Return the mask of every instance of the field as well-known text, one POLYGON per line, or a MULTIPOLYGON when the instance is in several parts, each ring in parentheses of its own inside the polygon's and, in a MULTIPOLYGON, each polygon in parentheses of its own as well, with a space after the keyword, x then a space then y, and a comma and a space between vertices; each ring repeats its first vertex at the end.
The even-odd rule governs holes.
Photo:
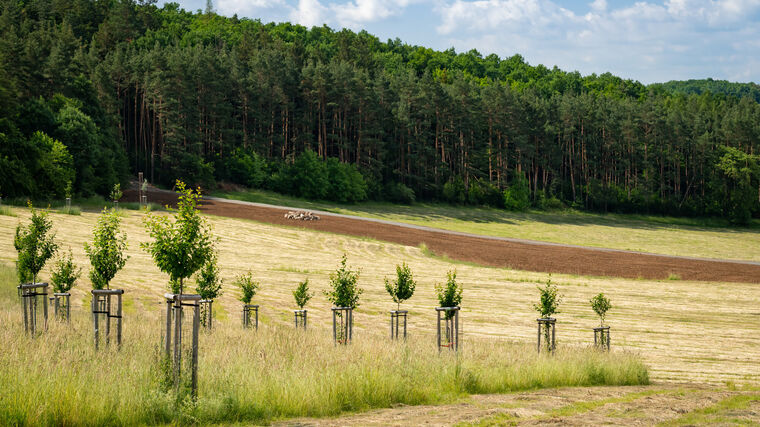
MULTIPOLYGON (((711 399, 743 398, 760 380, 757 310, 758 294, 753 284, 621 279, 543 274, 449 262, 420 248, 282 226, 211 216, 211 221, 219 238, 221 271, 227 285, 218 305, 219 327, 212 337, 202 337, 201 394, 214 395, 205 412, 196 408, 187 415, 211 422, 227 409, 243 419, 267 420, 301 415, 322 416, 391 405, 454 402, 471 393, 491 393, 560 385, 592 385, 580 359, 597 356, 582 349, 592 340, 591 330, 598 323, 587 302, 595 293, 604 292, 614 303, 608 320, 612 327, 613 358, 606 363, 619 371, 635 372, 636 358, 642 357, 654 382, 698 384, 695 396, 713 393, 711 399), (334 384, 335 377, 321 378, 316 372, 302 379, 296 371, 305 359, 297 358, 278 363, 278 353, 266 347, 301 341, 330 368, 345 355, 325 338, 329 327, 329 306, 321 292, 327 288, 329 275, 345 252, 350 265, 361 269, 362 302, 356 313, 355 361, 340 382, 361 377, 364 381, 354 387, 385 390, 380 399, 359 395, 355 402, 347 398, 356 394, 354 389, 329 390, 298 407, 299 395, 315 384, 334 384), (418 291, 405 307, 410 310, 410 351, 419 357, 411 383, 421 390, 417 395, 384 377, 368 375, 359 362, 373 357, 378 348, 389 352, 378 360, 382 373, 397 371, 401 349, 387 346, 387 310, 394 308, 381 283, 402 260, 410 265, 418 281, 418 291), (433 356, 434 284, 445 280, 445 271, 455 268, 465 289, 462 315, 463 331, 463 361, 478 380, 467 386, 440 373, 454 368, 451 361, 433 356), (580 372, 557 382, 546 381, 546 362, 532 363, 536 313, 530 307, 537 299, 536 286, 549 280, 559 285, 563 298, 558 321, 558 341, 570 372, 580 372), (254 302, 262 305, 262 329, 256 336, 239 330, 239 291, 228 286, 234 275, 250 270, 263 285, 254 302), (317 295, 308 310, 314 336, 303 337, 292 335, 292 288, 308 276, 317 295), (258 373, 246 364, 229 362, 234 356, 261 363, 271 372, 283 372, 281 377, 258 373), (254 405, 249 402, 274 392, 289 396, 285 404, 254 405), (503 374, 504 359, 525 367, 527 377, 503 374), (724 388, 726 384, 745 391, 732 394, 724 388), (241 348, 216 344, 241 341, 241 348), (229 395, 208 392, 230 389, 229 395), (330 403, 324 407, 314 403, 325 400, 330 403)), ((167 280, 138 245, 147 239, 139 212, 124 210, 124 227, 130 239, 128 267, 117 275, 111 286, 126 289, 126 342, 137 343, 112 357, 137 371, 126 384, 140 390, 136 397, 127 399, 134 407, 146 407, 147 418, 131 421, 151 423, 171 419, 160 404, 151 405, 150 388, 157 381, 154 369, 159 330, 151 327, 159 322, 160 296, 167 280)), ((88 280, 81 280, 74 293, 77 332, 65 333, 57 329, 25 351, 18 330, 20 315, 13 288, 4 285, 1 324, 18 326, 4 329, 0 338, 14 351, 2 353, 3 379, 13 383, 35 379, 61 389, 61 400, 90 381, 99 382, 103 395, 113 394, 112 404, 132 388, 113 385, 95 373, 65 374, 58 381, 47 373, 81 369, 61 362, 90 358, 88 319, 80 307, 87 306, 88 280), (20 360, 29 361, 22 367, 39 373, 21 376, 20 360), (46 342, 60 348, 52 353, 41 351, 46 342), (66 337, 78 345, 76 349, 60 344, 66 337), (60 384, 73 381, 72 389, 60 384)), ((51 214, 59 240, 72 249, 79 264, 86 266, 82 244, 90 239, 96 215, 85 211, 79 215, 51 214)), ((11 238, 17 222, 29 219, 27 209, 12 208, 16 217, 0 216, 0 263, 10 267, 15 256, 11 238)), ((642 390, 612 392, 607 387, 596 393, 591 389, 563 402, 574 405, 586 400, 612 399, 642 390)), ((72 408, 101 421, 109 410, 76 406, 72 408)), ((471 422, 505 414, 483 411, 461 421, 471 422)), ((476 397, 467 404, 477 407, 488 406, 489 399, 476 397)), ((42 396, 41 389, 15 390, 20 395, 42 396)), ((508 408, 510 397, 505 397, 492 407, 508 408)), ((65 408, 51 406, 51 414, 68 414, 65 408)), ((4 283, 13 282, 6 266, 4 283)), ((51 417, 40 421, 55 423, 61 418, 51 417)), ((106 357, 97 366, 109 366, 106 357)), ((748 406, 757 402, 746 397, 748 406)))
POLYGON ((636 215, 596 214, 569 210, 555 211, 511 212, 500 209, 452 206, 444 204, 419 203, 408 206, 370 202, 354 205, 337 205, 333 203, 308 201, 259 190, 214 192, 215 196, 247 201, 320 210, 343 214, 388 220, 475 234, 550 242, 573 245, 617 249, 669 255, 706 258, 760 261, 760 253, 756 249, 760 243, 760 229, 755 221, 749 228, 731 227, 726 220, 719 219, 697 219, 636 215))

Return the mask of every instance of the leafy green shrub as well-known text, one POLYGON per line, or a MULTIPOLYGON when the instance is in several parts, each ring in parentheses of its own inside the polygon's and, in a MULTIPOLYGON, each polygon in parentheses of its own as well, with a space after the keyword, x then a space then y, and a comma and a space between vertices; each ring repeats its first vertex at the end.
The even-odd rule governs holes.
POLYGON ((443 189, 443 195, 444 199, 450 203, 455 204, 464 204, 466 197, 466 191, 464 183, 460 176, 456 176, 444 184, 443 189))
POLYGON ((412 297, 414 293, 416 285, 411 271, 407 264, 403 263, 402 265, 397 265, 396 268, 397 277, 395 282, 389 282, 387 278, 385 280, 385 290, 392 296, 393 301, 397 303, 397 309, 400 309, 400 303, 412 297))
POLYGON ((324 291, 325 296, 335 307, 346 307, 355 308, 359 306, 358 301, 363 290, 357 286, 359 275, 359 271, 350 270, 346 265, 348 259, 344 253, 341 262, 340 267, 330 275, 330 279, 332 290, 328 291, 324 291))
POLYGON ((218 180, 231 182, 237 184, 244 185, 253 188, 261 188, 264 184, 267 178, 267 161, 255 152, 255 151, 238 147, 233 153, 217 160, 215 170, 216 176, 218 180))
POLYGON ((309 288, 308 279, 303 280, 305 281, 299 283, 297 287, 293 292, 293 295, 297 306, 301 309, 307 304, 314 294, 309 292, 309 288))
POLYGON ((205 300, 214 300, 222 294, 221 290, 223 283, 222 279, 219 276, 219 271, 217 259, 217 255, 213 252, 207 261, 199 271, 196 277, 196 292, 205 300))
POLYGON ((367 196, 367 186, 362 175, 358 170, 355 165, 341 162, 336 158, 329 158, 326 163, 327 173, 329 180, 329 190, 327 194, 328 198, 335 201, 352 203, 360 201, 366 200, 367 196))
POLYGON ((110 194, 110 197, 113 202, 116 203, 123 197, 123 192, 122 192, 120 183, 115 183, 117 184, 114 184, 113 188, 110 194))
POLYGON ((529 182, 523 175, 518 173, 513 180, 511 184, 504 192, 504 206, 507 210, 516 211, 525 211, 530 205, 530 193, 529 182))
POLYGON ((611 307, 609 299, 605 297, 603 293, 599 293, 599 294, 593 297, 590 301, 591 306, 595 313, 599 316, 600 320, 600 324, 603 328, 604 324, 604 320, 607 312, 611 307))
POLYGON ((476 179, 471 182, 468 194, 468 200, 470 204, 479 205, 485 205, 496 208, 503 207, 504 203, 503 197, 499 189, 490 183, 480 179, 476 179))
POLYGON ((390 182, 384 188, 384 198, 391 202, 402 204, 413 204, 416 199, 415 193, 412 189, 400 182, 390 182))
POLYGON ((69 249, 68 254, 59 258, 56 263, 51 275, 51 280, 53 284, 53 291, 59 293, 65 293, 70 291, 75 285, 76 281, 81 275, 81 268, 77 268, 73 261, 73 256, 71 250, 69 249))
POLYGON ((150 253, 159 269, 170 276, 170 285, 174 293, 182 293, 184 288, 184 281, 205 265, 214 252, 214 242, 208 222, 200 215, 197 205, 201 195, 200 189, 194 191, 186 187, 182 181, 177 181, 177 187, 180 194, 177 209, 173 210, 173 222, 169 216, 148 214, 145 219, 145 225, 148 232, 153 241, 142 243, 140 247, 150 253))
POLYGON ((260 287, 260 283, 253 280, 252 275, 249 271, 248 273, 242 274, 236 277, 234 284, 241 289, 242 293, 239 300, 245 304, 250 304, 252 299, 255 295, 260 287))
POLYGON ((48 217, 47 211, 43 211, 35 210, 30 201, 28 205, 31 211, 31 222, 27 227, 23 227, 19 224, 16 229, 14 239, 14 246, 18 253, 18 258, 16 263, 19 282, 24 283, 30 281, 36 283, 38 273, 57 250, 58 246, 55 242, 55 234, 49 234, 52 227, 52 222, 48 217))
MULTIPOLYGON (((436 284, 435 289, 439 304, 440 307, 457 307, 461 305, 463 289, 456 281, 456 270, 447 272, 447 281, 445 285, 436 284)), ((445 317, 450 318, 455 314, 452 312, 447 312, 445 317)))
POLYGON ((94 239, 91 245, 85 243, 84 248, 90 260, 92 267, 90 278, 94 289, 100 289, 109 288, 109 284, 118 271, 122 269, 129 257, 123 254, 127 247, 126 233, 119 233, 121 218, 116 210, 105 208, 99 218, 93 233, 94 239))
POLYGON ((539 312, 542 318, 549 318, 554 314, 559 313, 558 308, 561 301, 561 296, 559 295, 557 286, 551 283, 551 279, 549 279, 544 287, 539 286, 538 289, 540 293, 540 302, 534 305, 534 309, 539 312))

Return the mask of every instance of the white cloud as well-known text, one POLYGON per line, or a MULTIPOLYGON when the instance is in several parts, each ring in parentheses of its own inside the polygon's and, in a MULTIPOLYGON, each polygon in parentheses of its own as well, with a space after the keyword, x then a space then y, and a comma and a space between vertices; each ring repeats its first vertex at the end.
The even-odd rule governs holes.
POLYGON ((254 16, 263 9, 268 9, 284 5, 284 0, 218 0, 218 3, 216 4, 217 12, 226 15, 230 15, 237 14, 243 16, 254 16))
POLYGON ((359 26, 363 23, 371 22, 383 19, 402 13, 406 6, 411 2, 408 0, 355 0, 347 3, 333 4, 331 7, 339 24, 346 27, 355 28, 359 26))
POLYGON ((308 27, 319 26, 326 22, 326 13, 328 9, 319 2, 319 0, 299 0, 297 7, 291 11, 290 16, 291 21, 308 27))
POLYGON ((590 8, 595 11, 600 12, 604 12, 607 8, 607 1, 605 0, 595 0, 590 4, 590 8))
MULTIPOLYGON (((760 56, 760 48, 746 41, 760 39, 760 24, 756 21, 760 8, 760 0, 662 0, 639 1, 615 7, 602 0, 589 1, 587 13, 577 14, 562 7, 558 0, 449 0, 438 5, 435 10, 442 17, 437 32, 447 38, 442 44, 446 46, 452 45, 460 51, 476 48, 485 54, 493 52, 506 57, 518 52, 533 64, 542 63, 550 67, 556 65, 567 70, 578 70, 585 73, 610 71, 621 76, 639 79, 645 82, 682 78, 746 76, 749 65, 756 65, 751 58, 760 56), (735 47, 737 40, 744 41, 742 49, 735 47), (743 53, 729 57, 727 51, 743 53)), ((758 80, 760 68, 751 74, 758 80)))

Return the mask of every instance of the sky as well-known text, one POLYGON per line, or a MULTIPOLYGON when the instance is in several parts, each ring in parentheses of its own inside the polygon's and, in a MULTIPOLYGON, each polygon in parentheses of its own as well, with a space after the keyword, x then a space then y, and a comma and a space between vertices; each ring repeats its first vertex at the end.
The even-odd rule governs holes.
MULTIPOLYGON (((566 0, 213 0, 215 11, 221 15, 256 18, 264 22, 294 22, 310 27, 325 24, 334 29, 365 30, 383 40, 399 38, 405 43, 443 50, 454 47, 458 53, 475 49, 484 56, 494 53, 503 58, 519 53, 532 65, 557 66, 566 71, 578 71, 583 75, 608 72, 647 84, 672 80, 711 78, 731 81, 760 83, 760 0, 566 0)), ((205 9, 206 0, 178 0, 181 7, 190 10, 205 9)))

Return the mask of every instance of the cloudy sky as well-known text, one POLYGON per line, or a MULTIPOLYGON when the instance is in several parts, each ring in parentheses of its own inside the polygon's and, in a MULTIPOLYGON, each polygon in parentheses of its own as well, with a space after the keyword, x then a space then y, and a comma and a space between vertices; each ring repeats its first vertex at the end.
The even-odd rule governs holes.
MULTIPOLYGON (((645 83, 708 77, 733 81, 760 83, 760 0, 565 0, 213 0, 216 13, 261 19, 265 22, 291 21, 309 26, 326 24, 332 28, 364 29, 384 40, 397 37, 407 43, 441 50, 453 47, 459 52, 476 49, 485 56, 492 52, 504 57, 519 53, 531 64, 556 65, 565 70, 578 70, 583 74, 611 72, 622 77, 636 79, 645 83)), ((204 9, 206 0, 179 0, 180 5, 189 10, 204 9)))

